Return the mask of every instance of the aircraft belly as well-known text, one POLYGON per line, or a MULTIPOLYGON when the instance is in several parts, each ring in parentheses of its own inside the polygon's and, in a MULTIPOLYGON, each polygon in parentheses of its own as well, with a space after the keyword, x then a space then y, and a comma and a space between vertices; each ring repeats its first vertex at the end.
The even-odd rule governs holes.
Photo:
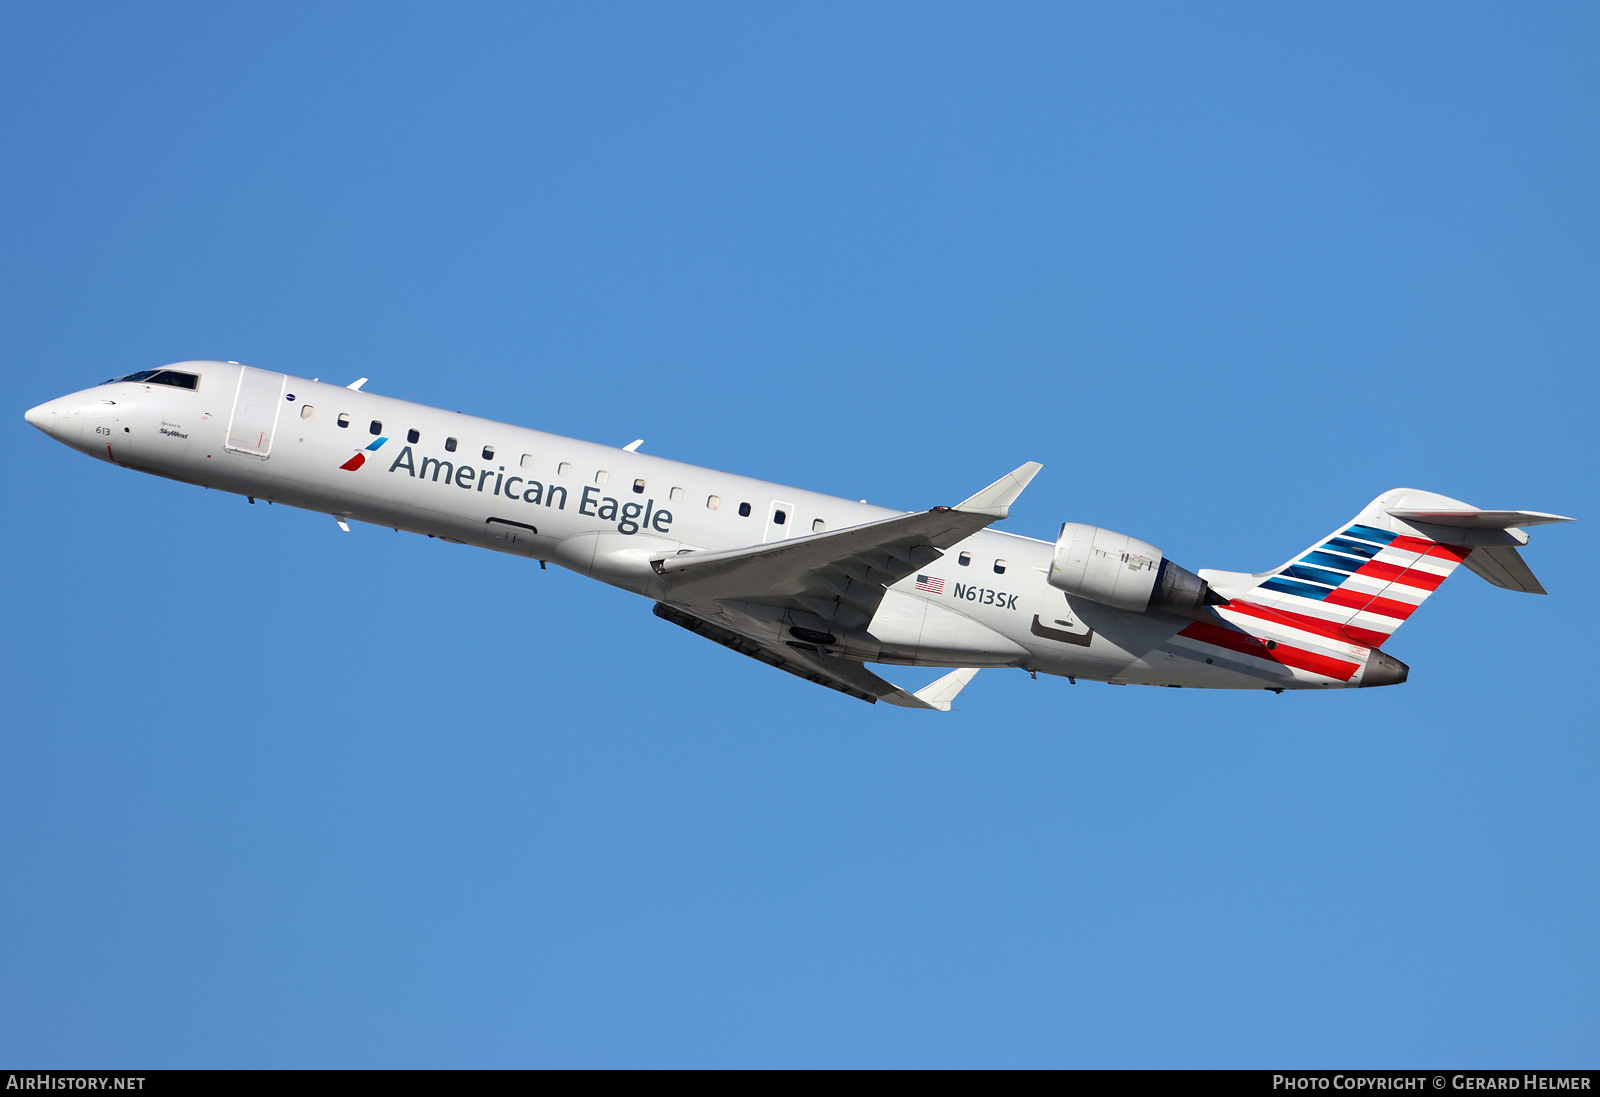
MULTIPOLYGON (((336 466, 349 451, 308 443, 307 439, 282 430, 270 458, 223 451, 216 429, 195 431, 181 452, 166 439, 140 447, 125 463, 137 469, 264 501, 532 558, 555 559, 552 549, 571 528, 559 528, 562 511, 478 492, 457 491, 403 477, 392 478, 355 474, 336 466)), ((592 569, 592 558, 578 571, 611 581, 592 569)))
POLYGON ((652 559, 677 552, 683 545, 678 540, 640 534, 631 535, 614 532, 582 532, 556 540, 550 548, 549 561, 579 573, 639 594, 650 594, 664 586, 650 564, 652 559))
POLYGON ((939 666, 989 667, 1017 665, 1028 658, 1027 650, 1000 632, 965 615, 925 599, 890 590, 885 595, 867 630, 879 645, 878 662, 939 666))
POLYGON ((1294 673, 1284 668, 1253 667, 1244 661, 1221 656, 1195 658, 1192 654, 1172 649, 1162 649, 1151 653, 1125 667, 1113 680, 1135 684, 1195 688, 1248 689, 1290 689, 1315 688, 1315 683, 1298 679, 1294 673))

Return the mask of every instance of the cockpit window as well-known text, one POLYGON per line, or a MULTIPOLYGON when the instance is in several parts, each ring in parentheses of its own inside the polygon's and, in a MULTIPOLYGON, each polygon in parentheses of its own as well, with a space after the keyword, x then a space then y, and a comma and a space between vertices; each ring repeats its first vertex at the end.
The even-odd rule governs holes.
POLYGON ((127 382, 164 385, 191 390, 197 390, 199 375, 166 369, 154 369, 141 371, 102 382, 102 384, 123 383, 127 382))

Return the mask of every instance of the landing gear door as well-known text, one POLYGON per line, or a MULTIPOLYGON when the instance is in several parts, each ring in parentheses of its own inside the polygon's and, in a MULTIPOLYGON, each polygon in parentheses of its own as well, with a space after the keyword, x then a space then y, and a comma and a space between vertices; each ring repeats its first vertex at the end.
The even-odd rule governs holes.
POLYGON ((1034 636, 1064 644, 1088 647, 1093 640, 1093 629, 1076 614, 1063 591, 1045 584, 1040 603, 1030 625, 1030 631, 1034 636))
POLYGON ((241 370, 224 448, 229 451, 257 456, 264 459, 269 456, 287 377, 282 374, 244 366, 241 370))

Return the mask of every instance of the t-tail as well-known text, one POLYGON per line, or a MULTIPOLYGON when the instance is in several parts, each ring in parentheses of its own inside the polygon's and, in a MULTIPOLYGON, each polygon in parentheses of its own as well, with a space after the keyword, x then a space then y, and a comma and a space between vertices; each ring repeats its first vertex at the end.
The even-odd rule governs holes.
POLYGON ((1317 673, 1355 685, 1395 684, 1406 679, 1406 665, 1377 651, 1362 659, 1359 649, 1378 649, 1461 564, 1498 586, 1527 593, 1546 593, 1518 552, 1530 539, 1521 527, 1573 520, 1541 512, 1482 510, 1438 494, 1405 488, 1385 492, 1351 520, 1282 566, 1259 575, 1206 570, 1199 573, 1226 602, 1217 610, 1234 628, 1245 630, 1253 641, 1275 650, 1281 644, 1306 653, 1317 673))

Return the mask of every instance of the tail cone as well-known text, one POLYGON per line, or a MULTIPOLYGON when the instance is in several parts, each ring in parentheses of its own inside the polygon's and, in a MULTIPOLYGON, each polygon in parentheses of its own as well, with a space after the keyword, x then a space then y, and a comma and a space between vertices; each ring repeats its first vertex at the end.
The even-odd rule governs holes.
POLYGON ((1360 685, 1364 687, 1384 686, 1404 683, 1408 679, 1409 667, 1404 663, 1375 648, 1369 655, 1360 685))

